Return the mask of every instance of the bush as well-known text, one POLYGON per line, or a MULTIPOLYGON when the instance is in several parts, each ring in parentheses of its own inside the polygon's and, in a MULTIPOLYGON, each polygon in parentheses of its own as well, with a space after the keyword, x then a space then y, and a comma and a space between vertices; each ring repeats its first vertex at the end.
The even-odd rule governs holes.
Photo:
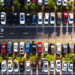
POLYGON ((34 8, 37 10, 35 11, 39 11, 39 8, 38 7, 34 8))

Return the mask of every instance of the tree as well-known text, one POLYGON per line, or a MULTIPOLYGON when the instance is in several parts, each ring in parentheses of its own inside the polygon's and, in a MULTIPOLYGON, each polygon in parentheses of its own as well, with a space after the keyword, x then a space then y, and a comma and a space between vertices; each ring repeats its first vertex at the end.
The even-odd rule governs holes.
POLYGON ((21 61, 24 61, 25 58, 23 57, 21 57, 21 61))
POLYGON ((48 0, 48 8, 51 8, 49 9, 54 8, 55 4, 53 0, 48 0))
POLYGON ((18 10, 21 5, 17 0, 16 0, 12 2, 14 3, 14 4, 17 8, 18 10))
POLYGON ((34 60, 38 57, 36 56, 28 56, 29 60, 32 65, 33 61, 36 61, 34 60))
POLYGON ((31 10, 34 10, 35 8, 35 3, 30 2, 30 6, 31 10))
POLYGON ((0 12, 2 10, 3 6, 2 7, 2 2, 0 0, 0 12))
POLYGON ((73 53, 68 53, 70 54, 65 54, 65 57, 62 58, 62 61, 65 61, 67 64, 69 60, 70 61, 74 62, 75 60, 75 54, 73 53))
POLYGON ((3 58, 4 57, 0 56, 0 64, 2 62, 3 58))
POLYGON ((25 5, 27 10, 28 9, 30 5, 26 3, 25 5))
POLYGON ((55 58, 57 58, 52 55, 48 55, 50 54, 46 55, 47 62, 48 60, 49 62, 53 60, 55 60, 55 58))

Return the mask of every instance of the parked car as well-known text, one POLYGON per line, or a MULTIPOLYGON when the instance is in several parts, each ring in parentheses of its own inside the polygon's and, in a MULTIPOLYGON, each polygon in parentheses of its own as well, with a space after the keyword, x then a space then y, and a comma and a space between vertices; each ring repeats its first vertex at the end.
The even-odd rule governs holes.
POLYGON ((63 60, 62 65, 62 71, 67 71, 67 62, 66 64, 63 60))
POLYGON ((7 0, 7 6, 11 6, 11 0, 7 0))
POLYGON ((6 52, 6 43, 2 43, 1 46, 1 51, 4 55, 6 52))
POLYGON ((25 24, 25 13, 20 13, 20 24, 25 24))
POLYGON ((27 13, 26 16, 26 24, 29 25, 31 24, 31 17, 30 13, 27 13))
POLYGON ((29 6, 31 1, 32 0, 27 0, 26 4, 27 3, 29 6))
POLYGON ((26 53, 30 53, 30 43, 26 43, 26 53))
POLYGON ((23 73, 24 71, 24 62, 20 62, 20 72, 23 73))
POLYGON ((50 61, 50 71, 54 71, 54 61, 50 61))
POLYGON ((48 43, 44 43, 44 54, 48 54, 48 43))
POLYGON ((13 72, 13 64, 12 60, 8 60, 8 72, 13 72))
POLYGON ((14 44, 14 52, 18 52, 18 43, 16 41, 14 44))
POLYGON ((73 42, 69 42, 69 53, 74 53, 74 49, 73 42))
POLYGON ((68 14, 69 13, 65 12, 63 14, 63 24, 67 24, 68 18, 68 14))
POLYGON ((24 42, 20 42, 20 54, 24 54, 24 42))
POLYGON ((2 6, 5 6, 5 1, 4 0, 0 0, 2 2, 2 6))
POLYGON ((7 46, 8 54, 12 54, 12 42, 8 42, 7 46))
POLYGON ((68 18, 68 23, 70 24, 74 23, 73 22, 74 17, 72 16, 74 16, 73 13, 69 13, 68 18))
POLYGON ((55 53, 60 54, 61 52, 61 43, 58 43, 57 41, 57 52, 55 53))
POLYGON ((60 25, 61 24, 61 20, 62 16, 60 15, 62 15, 59 11, 57 14, 57 24, 60 25))
POLYGON ((1 68, 2 72, 6 72, 7 70, 7 61, 6 60, 2 60, 1 64, 1 68))
POLYGON ((13 17, 14 24, 18 24, 18 15, 19 14, 15 13, 14 12, 13 17))
POLYGON ((17 60, 14 60, 14 72, 19 72, 19 64, 17 60))
POLYGON ((26 71, 29 72, 30 72, 31 69, 30 65, 30 61, 26 61, 26 71))
POLYGON ((36 25, 36 15, 33 15, 32 18, 32 25, 36 25))
POLYGON ((42 13, 38 13, 38 24, 41 25, 42 25, 43 21, 43 14, 42 13))
POLYGON ((48 0, 44 0, 44 4, 47 5, 48 5, 48 1, 47 3, 48 0))
POLYGON ((43 4, 43 0, 38 0, 38 5, 42 5, 43 4))
POLYGON ((45 13, 44 24, 48 24, 49 22, 49 13, 45 13))
POLYGON ((62 52, 63 54, 67 53, 67 44, 64 42, 62 45, 62 52))
POLYGON ((68 71, 71 72, 73 71, 73 62, 69 61, 68 64, 68 71))
POLYGON ((6 25, 6 13, 5 12, 1 12, 1 23, 2 25, 6 25))
POLYGON ((38 71, 41 71, 42 73, 42 61, 40 59, 38 62, 38 71))
POLYGON ((44 72, 48 72, 48 61, 44 61, 44 68, 43 66, 44 72))
POLYGON ((50 13, 50 24, 54 24, 55 22, 55 13, 50 13))
POLYGON ((33 63, 33 72, 36 72, 36 66, 37 64, 35 60, 33 63))
POLYGON ((36 52, 36 43, 32 43, 32 53, 35 54, 36 52))
POLYGON ((37 47, 38 53, 42 53, 42 42, 38 42, 37 45, 37 47))
POLYGON ((56 0, 56 4, 59 5, 61 5, 61 0, 56 0))
POLYGON ((11 13, 8 13, 7 16, 7 21, 8 25, 12 25, 12 17, 11 13))
POLYGON ((23 8, 24 5, 24 0, 20 0, 20 3, 23 8))
POLYGON ((61 68, 61 61, 60 60, 56 60, 56 72, 60 72, 61 68))
POLYGON ((36 4, 36 0, 32 0, 32 2, 36 4))
POLYGON ((51 54, 54 54, 55 52, 55 45, 56 44, 52 43, 50 45, 51 54))
POLYGON ((67 6, 67 5, 66 1, 68 0, 62 0, 62 4, 63 6, 67 6))

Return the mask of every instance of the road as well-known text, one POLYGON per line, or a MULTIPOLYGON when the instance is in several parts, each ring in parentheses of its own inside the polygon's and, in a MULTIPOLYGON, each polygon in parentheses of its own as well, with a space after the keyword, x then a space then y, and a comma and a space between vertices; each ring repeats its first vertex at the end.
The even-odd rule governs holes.
POLYGON ((34 27, 36 26, 32 27, 33 26, 29 27, 28 26, 26 27, 21 27, 23 26, 19 27, 13 27, 9 26, 11 27, 7 26, 9 27, 1 27, 0 30, 0 37, 1 41, 3 39, 9 39, 7 40, 12 39, 16 39, 14 40, 19 39, 43 39, 41 40, 45 39, 43 40, 47 39, 54 40, 59 40, 57 39, 62 40, 60 39, 65 40, 68 36, 68 40, 72 39, 72 41, 75 37, 74 38, 75 32, 74 34, 75 30, 75 27, 61 27, 47 26, 42 27, 40 26, 34 27))

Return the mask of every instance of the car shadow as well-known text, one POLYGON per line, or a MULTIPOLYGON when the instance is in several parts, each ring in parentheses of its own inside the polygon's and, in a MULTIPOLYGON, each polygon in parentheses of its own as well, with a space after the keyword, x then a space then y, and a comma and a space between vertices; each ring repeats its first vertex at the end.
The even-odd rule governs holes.
POLYGON ((71 34, 72 32, 72 24, 68 24, 68 33, 71 34))
POLYGON ((63 24, 62 29, 63 34, 66 34, 66 24, 63 24))
POLYGON ((60 27, 56 27, 56 32, 58 37, 60 34, 60 27))

